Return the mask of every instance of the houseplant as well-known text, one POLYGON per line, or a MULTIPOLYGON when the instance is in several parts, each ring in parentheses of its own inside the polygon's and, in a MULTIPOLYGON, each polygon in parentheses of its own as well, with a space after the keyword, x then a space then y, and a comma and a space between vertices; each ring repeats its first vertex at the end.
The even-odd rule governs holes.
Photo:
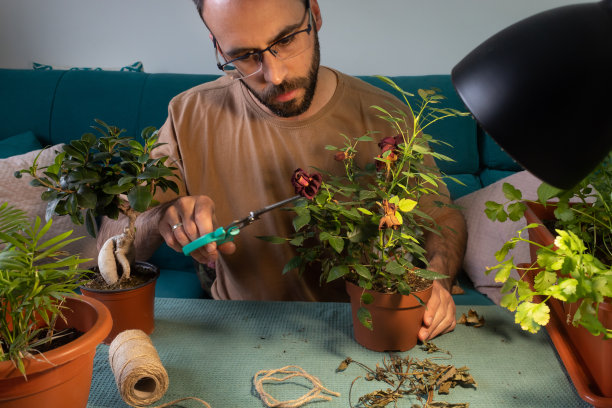
POLYGON ((502 299, 501 305, 515 312, 515 320, 524 329, 534 333, 546 324, 550 334, 553 329, 560 342, 557 346, 572 350, 566 355, 579 355, 583 368, 598 386, 594 393, 612 398, 612 374, 609 369, 612 364, 612 193, 612 156, 609 156, 599 167, 571 190, 561 191, 543 183, 538 187, 538 201, 523 201, 522 193, 509 184, 503 184, 503 190, 507 201, 503 203, 486 202, 486 215, 493 220, 504 221, 508 219, 517 220, 524 215, 528 223, 496 253, 498 264, 489 269, 496 272, 496 280, 503 283, 502 292, 508 292, 502 299), (531 264, 524 264, 508 256, 508 252, 520 241, 529 242, 531 250, 531 264), (511 269, 517 269, 521 278, 517 280, 509 276, 511 269), (558 327, 562 335, 556 332, 558 327))
POLYGON ((427 269, 428 264, 424 246, 425 232, 439 233, 439 228, 431 217, 419 208, 419 200, 426 195, 436 195, 444 177, 432 166, 434 158, 441 160, 451 160, 429 149, 428 144, 438 143, 427 132, 430 125, 445 118, 465 114, 456 110, 436 107, 445 98, 435 90, 419 90, 418 106, 413 109, 409 97, 415 96, 403 90, 389 79, 378 77, 403 95, 407 106, 402 109, 395 107, 372 106, 378 116, 388 122, 396 136, 382 138, 376 147, 374 131, 358 137, 344 136, 345 146, 330 146, 326 147, 344 169, 342 175, 311 173, 298 169, 293 175, 292 180, 296 193, 303 195, 290 210, 295 212, 293 223, 295 232, 290 238, 260 237, 275 243, 288 243, 296 247, 297 255, 284 267, 284 273, 297 267, 301 273, 308 269, 319 270, 321 282, 330 282, 340 278, 345 279, 347 290, 352 299, 355 337, 362 345, 375 350, 406 350, 415 346, 424 311, 423 306, 431 294, 431 280, 446 277, 427 269), (389 308, 414 315, 415 327, 407 327, 407 317, 399 317, 401 324, 394 321, 387 323, 380 311, 389 308), (382 333, 385 327, 394 331, 389 334, 382 333), (383 302, 391 302, 394 306, 382 306, 383 302))
POLYGON ((0 208, 0 407, 84 407, 88 399, 96 347, 109 332, 112 324, 109 311, 98 301, 78 296, 74 292, 81 280, 89 271, 79 268, 79 264, 87 261, 61 251, 64 246, 75 240, 70 237, 72 230, 53 237, 45 237, 53 221, 43 224, 38 216, 32 224, 22 212, 4 203, 0 208))
POLYGON ((96 217, 105 216, 116 220, 121 213, 130 221, 122 234, 109 238, 101 247, 98 258, 98 274, 80 288, 86 296, 95 296, 106 304, 113 316, 113 329, 105 342, 109 343, 119 331, 137 328, 151 334, 154 327, 154 315, 153 310, 155 282, 159 274, 158 268, 145 262, 135 262, 135 223, 139 214, 158 204, 153 198, 158 188, 164 191, 170 189, 178 193, 177 184, 172 180, 174 167, 166 166, 167 157, 152 158, 151 153, 160 146, 157 131, 151 126, 141 132, 142 142, 122 134, 126 131, 96 119, 97 126, 92 127, 100 134, 85 133, 81 138, 63 146, 63 151, 58 152, 53 165, 40 169, 35 159, 32 165, 18 174, 26 173, 33 177, 31 184, 46 188, 40 197, 48 202, 46 214, 48 218, 54 214, 70 216, 75 224, 85 224, 89 233, 96 237, 96 217))

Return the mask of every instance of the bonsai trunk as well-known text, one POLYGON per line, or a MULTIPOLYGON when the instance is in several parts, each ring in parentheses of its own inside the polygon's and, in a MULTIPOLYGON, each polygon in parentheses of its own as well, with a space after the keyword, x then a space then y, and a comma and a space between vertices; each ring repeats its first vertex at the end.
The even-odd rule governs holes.
POLYGON ((110 285, 114 284, 120 280, 128 279, 130 277, 131 267, 135 261, 135 249, 134 245, 135 237, 135 223, 138 213, 129 208, 122 208, 122 212, 128 217, 129 223, 123 233, 109 238, 103 245, 98 256, 98 265, 100 273, 106 283, 110 285))

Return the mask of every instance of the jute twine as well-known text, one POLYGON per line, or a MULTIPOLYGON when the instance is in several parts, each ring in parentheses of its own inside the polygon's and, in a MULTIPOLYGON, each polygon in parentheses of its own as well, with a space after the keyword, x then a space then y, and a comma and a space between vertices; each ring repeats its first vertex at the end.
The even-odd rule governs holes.
MULTIPOLYGON (((160 399, 168 389, 169 383, 168 375, 160 360, 156 350, 147 334, 140 330, 127 330, 118 334, 109 346, 109 361, 118 389, 123 400, 131 406, 139 407, 152 404, 160 399)), ((165 408, 183 400, 192 399, 200 402, 205 406, 210 408, 209 404, 202 400, 195 397, 186 397, 162 405, 156 408, 165 408)))
POLYGON ((279 369, 267 370, 261 370, 255 374, 253 383, 263 402, 269 407, 290 408, 299 407, 316 399, 320 399, 328 401, 333 399, 329 396, 322 393, 326 393, 339 398, 340 394, 325 388, 321 383, 319 379, 306 372, 303 368, 294 365, 290 365, 279 369), (264 382, 283 382, 294 377, 303 377, 312 383, 313 387, 309 392, 297 399, 284 401, 279 401, 266 392, 263 387, 264 382), (274 376, 278 374, 285 375, 278 377, 274 376))

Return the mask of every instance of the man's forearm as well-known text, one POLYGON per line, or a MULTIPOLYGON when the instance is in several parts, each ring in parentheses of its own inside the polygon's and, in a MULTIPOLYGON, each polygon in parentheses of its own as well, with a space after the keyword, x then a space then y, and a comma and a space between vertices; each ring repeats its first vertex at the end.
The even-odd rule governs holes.
MULTIPOLYGON (((158 229, 159 222, 166 209, 173 201, 161 204, 139 215, 135 222, 136 230, 135 246, 137 260, 148 260, 158 247, 162 244, 163 240, 158 229)), ((106 240, 111 237, 122 233, 128 224, 128 217, 121 215, 116 221, 105 217, 102 222, 98 233, 97 244, 99 250, 106 240)))
POLYGON ((435 218, 441 229, 438 234, 432 232, 428 232, 426 238, 426 250, 431 269, 449 276, 449 278, 440 281, 449 291, 456 276, 462 266, 467 240, 467 230, 464 218, 458 210, 446 208, 442 214, 435 218))

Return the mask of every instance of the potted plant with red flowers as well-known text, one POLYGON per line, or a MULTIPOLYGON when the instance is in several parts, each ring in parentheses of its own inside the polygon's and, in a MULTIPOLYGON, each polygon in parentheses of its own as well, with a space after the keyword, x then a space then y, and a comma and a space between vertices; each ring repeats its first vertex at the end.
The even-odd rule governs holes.
POLYGON ((427 165, 427 158, 450 159, 429 149, 428 144, 435 141, 426 132, 430 125, 445 118, 465 114, 455 110, 436 106, 444 98, 435 90, 419 90, 420 101, 414 110, 408 98, 412 95, 402 90, 391 80, 380 77, 404 96, 408 110, 373 106, 379 116, 389 122, 398 135, 387 137, 377 143, 371 133, 352 138, 344 135, 344 146, 326 146, 344 170, 341 176, 296 170, 291 179, 297 193, 303 195, 290 210, 295 212, 293 223, 295 233, 289 238, 260 237, 275 243, 288 243, 296 247, 297 255, 284 267, 284 273, 297 267, 300 272, 313 268, 320 270, 321 283, 343 278, 352 303, 355 339, 372 350, 408 350, 417 343, 417 333, 422 321, 425 303, 431 294, 432 280, 446 277, 427 269, 428 264, 424 246, 424 231, 440 232, 434 220, 419 208, 419 201, 424 195, 438 194, 437 186, 444 183, 443 177, 436 168, 427 165), (392 312, 389 320, 385 312, 392 312), (411 319, 414 323, 411 328, 408 323, 411 319))
POLYGON ((93 369, 93 360, 97 346, 111 329, 112 321, 108 309, 94 299, 76 295, 73 291, 90 271, 80 268, 80 264, 88 260, 63 252, 64 247, 79 238, 71 238, 72 230, 50 237, 49 231, 52 221, 44 223, 37 217, 35 221, 29 220, 23 212, 4 203, 0 207, 0 406, 7 408, 50 407, 84 407, 88 401, 93 369))
POLYGON ((158 204, 153 198, 157 189, 178 191, 178 185, 169 178, 175 177, 174 168, 166 165, 167 157, 152 158, 151 153, 160 146, 156 129, 152 127, 145 128, 141 134, 142 142, 122 134, 126 131, 97 120, 98 126, 93 126, 100 136, 88 133, 66 145, 58 153, 53 164, 41 169, 35 160, 30 168, 22 170, 17 174, 26 173, 33 177, 31 184, 46 188, 40 197, 47 202, 47 219, 54 214, 70 216, 75 224, 85 224, 89 233, 96 237, 96 217, 105 216, 116 220, 121 213, 129 222, 123 233, 108 239, 101 248, 98 257, 97 274, 80 287, 83 294, 97 298, 108 306, 113 316, 113 328, 105 342, 110 343, 116 334, 127 329, 140 329, 150 334, 154 328, 154 303, 155 283, 160 271, 157 267, 145 262, 135 262, 135 223, 139 214, 158 204))
POLYGON ((573 189, 562 191, 543 183, 538 187, 538 201, 524 201, 521 191, 507 183, 502 186, 507 201, 502 203, 486 202, 486 213, 490 219, 504 222, 508 219, 517 220, 524 216, 528 223, 495 254, 499 264, 489 269, 496 272, 495 280, 504 283, 502 291, 507 293, 502 299, 501 305, 515 312, 515 319, 525 331, 536 332, 542 325, 546 327, 580 394, 594 405, 602 405, 602 397, 608 406, 612 405, 612 288, 612 154, 573 189), (509 250, 521 241, 530 243, 531 263, 508 256, 509 250), (520 279, 510 278, 511 269, 519 271, 520 279))

